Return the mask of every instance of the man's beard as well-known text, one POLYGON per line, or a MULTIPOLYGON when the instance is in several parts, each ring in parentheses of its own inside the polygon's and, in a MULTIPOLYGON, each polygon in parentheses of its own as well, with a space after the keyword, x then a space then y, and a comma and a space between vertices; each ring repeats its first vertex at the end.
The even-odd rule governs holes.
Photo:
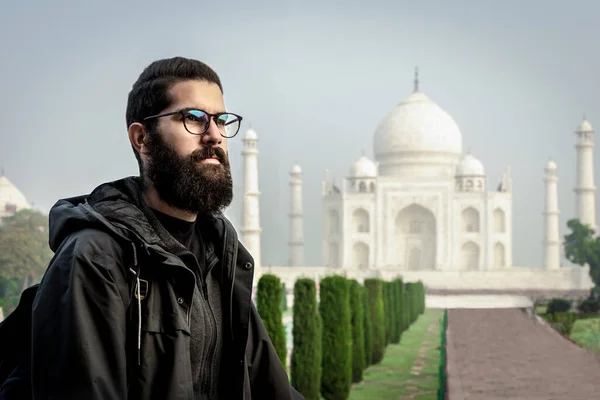
POLYGON ((231 203, 233 195, 232 188, 232 180, 228 158, 224 150, 219 147, 206 147, 195 151, 188 156, 182 157, 166 143, 158 130, 148 133, 149 158, 144 172, 146 178, 153 184, 160 198, 170 206, 177 209, 205 215, 214 215, 224 210, 231 203), (216 156, 220 164, 201 163, 199 161, 216 156))

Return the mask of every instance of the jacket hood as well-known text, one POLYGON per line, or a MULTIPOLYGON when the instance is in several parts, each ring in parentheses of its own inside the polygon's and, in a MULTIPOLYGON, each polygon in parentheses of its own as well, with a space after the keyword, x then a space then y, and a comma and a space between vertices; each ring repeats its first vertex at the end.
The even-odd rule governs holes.
MULTIPOLYGON (((81 229, 90 228, 100 229, 126 240, 133 241, 137 239, 150 246, 158 245, 173 253, 186 250, 184 246, 171 236, 162 226, 142 197, 142 185, 139 177, 128 177, 119 180, 102 184, 94 189, 89 195, 83 195, 59 200, 51 209, 49 217, 49 246, 55 252, 64 240, 71 234, 81 229)), ((216 224, 212 220, 212 224, 221 234, 224 227, 224 223, 216 224)), ((223 216, 219 215, 215 217, 205 217, 223 222, 223 216)))

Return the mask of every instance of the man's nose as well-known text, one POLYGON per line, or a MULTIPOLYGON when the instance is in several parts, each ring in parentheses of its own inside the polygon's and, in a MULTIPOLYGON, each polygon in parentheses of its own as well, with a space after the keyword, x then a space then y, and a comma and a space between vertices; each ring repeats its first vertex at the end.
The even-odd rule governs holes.
POLYGON ((211 118, 209 124, 208 128, 204 135, 202 135, 202 143, 206 145, 217 145, 221 143, 223 138, 219 129, 213 118, 211 118))

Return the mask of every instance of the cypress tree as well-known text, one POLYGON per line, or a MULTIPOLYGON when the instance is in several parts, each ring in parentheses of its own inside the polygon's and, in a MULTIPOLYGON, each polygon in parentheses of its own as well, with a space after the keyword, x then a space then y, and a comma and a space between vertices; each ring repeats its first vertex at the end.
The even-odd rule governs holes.
POLYGON ((288 310, 287 297, 287 292, 286 290, 285 283, 282 283, 282 299, 281 303, 282 311, 285 312, 288 310))
POLYGON ((340 400, 347 399, 350 391, 352 376, 352 332, 349 293, 349 286, 346 279, 341 276, 328 276, 321 280, 320 287, 320 301, 319 308, 322 320, 322 352, 323 356, 322 363, 321 396, 327 400, 340 400))
POLYGON ((422 281, 418 281, 419 295, 419 313, 422 314, 425 312, 426 304, 425 293, 425 289, 424 285, 422 281))
POLYGON ((364 324, 363 322, 364 330, 364 335, 365 343, 364 347, 365 351, 365 368, 372 364, 372 342, 373 330, 371 321, 371 317, 369 301, 369 293, 366 287, 362 286, 361 288, 362 296, 363 310, 364 324))
POLYGON ((405 290, 407 297, 408 301, 407 308, 409 314, 408 319, 410 326, 414 322, 415 318, 414 317, 414 295, 413 284, 412 282, 408 282, 406 283, 405 284, 405 290))
POLYGON ((282 319, 281 301, 282 291, 281 281, 277 276, 270 274, 265 274, 260 279, 258 283, 257 294, 257 303, 256 307, 259 314, 274 347, 285 369, 286 366, 286 357, 287 351, 285 330, 282 319))
POLYGON ((291 385, 308 400, 320 400, 320 390, 322 369, 321 328, 321 317, 318 311, 315 281, 311 279, 302 278, 297 280, 294 287, 293 324, 293 348, 291 360, 291 385))
POLYGON ((383 281, 376 278, 365 279, 365 286, 368 290, 370 313, 372 330, 372 355, 371 364, 379 364, 383 358, 386 342, 386 328, 383 295, 383 281))
POLYGON ((398 302, 397 283, 396 281, 389 282, 390 288, 391 305, 393 322, 391 328, 391 337, 390 341, 393 345, 399 343, 400 337, 400 310, 398 306, 398 302))
POLYGON ((398 326, 397 335, 397 340, 400 341, 402 333, 406 328, 405 318, 404 299, 404 285, 402 279, 398 278, 399 279, 394 280, 394 288, 396 296, 395 299, 396 303, 397 315, 397 328, 398 326))
POLYGON ((405 330, 409 329, 410 325, 411 325, 410 314, 410 300, 406 284, 404 285, 403 300, 403 311, 404 309, 403 319, 405 330))
POLYGON ((390 299, 390 286, 389 282, 383 281, 383 296, 385 313, 386 339, 385 343, 388 344, 391 342, 392 327, 393 321, 393 316, 392 305, 390 299))
POLYGON ((350 280, 350 303, 351 313, 352 335, 352 382, 362 382, 363 372, 366 367, 365 364, 365 348, 364 325, 364 316, 362 294, 361 286, 359 284, 356 280, 350 280))

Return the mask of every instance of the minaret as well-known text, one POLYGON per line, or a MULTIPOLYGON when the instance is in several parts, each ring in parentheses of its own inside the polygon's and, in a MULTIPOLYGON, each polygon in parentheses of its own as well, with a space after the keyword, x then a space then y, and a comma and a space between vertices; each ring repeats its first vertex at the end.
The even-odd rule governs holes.
POLYGON ((588 225, 595 230, 598 228, 596 224, 595 205, 595 197, 594 172, 593 149, 594 145, 593 140, 593 130, 591 125, 585 118, 576 132, 578 138, 576 146, 577 152, 577 185, 575 189, 576 197, 576 215, 580 222, 588 225))
POLYGON ((559 223, 558 193, 557 188, 558 177, 557 176, 557 165, 551 160, 549 160, 546 169, 545 182, 546 192, 544 216, 545 233, 544 246, 544 267, 547 269, 560 269, 560 248, 559 223))
POLYGON ((255 267, 259 268, 261 265, 261 235, 259 205, 258 161, 257 134, 251 127, 246 133, 243 140, 244 146, 241 154, 244 160, 244 192, 242 212, 241 242, 251 254, 255 262, 255 267))
POLYGON ((302 172, 300 166, 296 164, 293 167, 290 173, 290 180, 291 196, 289 220, 289 266, 304 266, 304 250, 303 227, 302 189, 302 172))

